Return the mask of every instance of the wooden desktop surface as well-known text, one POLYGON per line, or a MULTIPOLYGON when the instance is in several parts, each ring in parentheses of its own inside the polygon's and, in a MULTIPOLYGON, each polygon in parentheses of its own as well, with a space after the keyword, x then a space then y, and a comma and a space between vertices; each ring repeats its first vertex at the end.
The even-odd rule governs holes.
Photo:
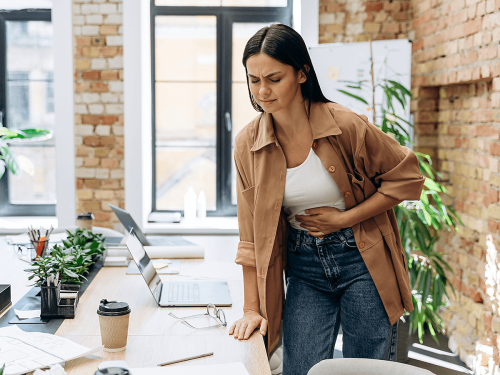
MULTIPOLYGON (((180 275, 176 276, 161 275, 162 280, 191 280, 195 279, 218 280, 228 280, 233 306, 223 308, 228 323, 228 327, 201 331, 191 329, 168 315, 170 311, 179 316, 186 316, 205 312, 207 308, 159 308, 141 275, 126 275, 126 267, 105 267, 101 269, 80 299, 78 311, 75 319, 66 319, 55 334, 85 346, 93 348, 101 345, 99 319, 96 312, 101 299, 124 301, 130 304, 131 310, 127 348, 124 352, 112 353, 100 351, 92 355, 67 362, 65 369, 69 375, 85 375, 94 373, 98 364, 104 361, 115 360, 125 360, 130 367, 154 367, 160 363, 176 359, 209 352, 214 352, 212 356, 173 365, 180 366, 242 362, 250 374, 260 375, 271 374, 262 337, 257 330, 247 341, 239 341, 228 335, 228 329, 233 322, 241 317, 243 304, 243 286, 241 266, 234 264, 235 254, 238 240, 238 236, 183 236, 188 240, 203 245, 205 249, 205 260, 183 260, 180 275)), ((215 324, 215 320, 207 318, 190 319, 191 324, 201 327, 215 324)), ((5 247, 0 246, 0 255, 8 257, 5 247)))

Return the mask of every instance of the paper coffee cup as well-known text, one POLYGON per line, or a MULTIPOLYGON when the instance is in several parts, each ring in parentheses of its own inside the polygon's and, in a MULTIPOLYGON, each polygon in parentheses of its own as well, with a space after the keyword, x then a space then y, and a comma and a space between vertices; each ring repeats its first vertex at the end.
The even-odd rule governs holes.
POLYGON ((100 327, 102 343, 104 346, 104 351, 111 352, 117 352, 125 350, 127 343, 129 320, 130 313, 131 311, 129 306, 126 302, 110 301, 103 299, 100 302, 97 312, 99 316, 100 327))
POLYGON ((77 214, 76 223, 77 227, 83 229, 85 228, 89 230, 92 230, 93 225, 94 215, 90 212, 86 214, 82 213, 78 215, 77 214))

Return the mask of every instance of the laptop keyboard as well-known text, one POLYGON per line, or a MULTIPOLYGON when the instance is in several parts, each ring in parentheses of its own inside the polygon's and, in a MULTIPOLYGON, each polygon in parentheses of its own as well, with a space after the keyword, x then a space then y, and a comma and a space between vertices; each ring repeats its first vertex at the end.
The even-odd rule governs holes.
POLYGON ((200 299, 199 284, 195 283, 171 283, 169 289, 169 293, 168 302, 198 302, 200 299))

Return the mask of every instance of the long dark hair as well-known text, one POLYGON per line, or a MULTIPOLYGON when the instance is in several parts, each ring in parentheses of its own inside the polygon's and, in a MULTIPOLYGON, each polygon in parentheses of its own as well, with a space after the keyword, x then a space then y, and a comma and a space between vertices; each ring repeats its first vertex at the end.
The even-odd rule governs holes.
POLYGON ((247 87, 252 105, 256 111, 264 112, 263 108, 256 102, 251 93, 249 84, 249 80, 246 63, 250 56, 260 53, 264 53, 284 64, 292 66, 297 71, 301 70, 307 78, 305 82, 301 84, 301 91, 304 99, 309 99, 308 112, 308 118, 310 113, 311 102, 332 102, 323 95, 305 43, 301 36, 292 28, 283 24, 277 23, 260 29, 249 39, 245 47, 242 60, 243 65, 247 74, 247 87), (305 67, 305 65, 309 67, 309 71, 305 67))

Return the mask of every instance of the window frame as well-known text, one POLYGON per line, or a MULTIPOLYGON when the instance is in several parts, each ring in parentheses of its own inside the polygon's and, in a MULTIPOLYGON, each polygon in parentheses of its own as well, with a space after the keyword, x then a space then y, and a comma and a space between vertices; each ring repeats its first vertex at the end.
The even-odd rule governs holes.
MULTIPOLYGON (((0 110, 3 114, 3 123, 8 129, 7 88, 7 50, 6 21, 41 21, 52 22, 51 9, 23 9, 19 10, 0 10, 0 83, 3 76, 3 84, 0 84, 0 110)), ((11 204, 9 200, 9 182, 8 184, 9 174, 7 169, 4 175, 0 180, 0 216, 55 216, 56 212, 56 204, 11 204)))
MULTIPOLYGON (((216 16, 216 33, 217 37, 216 46, 217 61, 216 82, 217 97, 216 112, 216 210, 207 211, 207 216, 236 216, 236 205, 232 204, 232 160, 231 156, 232 142, 232 133, 227 129, 225 118, 226 111, 232 117, 232 29, 233 23, 261 23, 280 22, 292 26, 293 0, 288 0, 287 7, 235 7, 213 6, 209 7, 199 6, 155 6, 154 0, 150 0, 151 4, 150 22, 151 32, 151 72, 152 124, 152 212, 175 212, 171 210, 159 210, 156 206, 156 136, 155 131, 156 117, 155 110, 156 106, 155 49, 155 16, 216 16)), ((174 210, 177 212, 184 210, 174 210)))

